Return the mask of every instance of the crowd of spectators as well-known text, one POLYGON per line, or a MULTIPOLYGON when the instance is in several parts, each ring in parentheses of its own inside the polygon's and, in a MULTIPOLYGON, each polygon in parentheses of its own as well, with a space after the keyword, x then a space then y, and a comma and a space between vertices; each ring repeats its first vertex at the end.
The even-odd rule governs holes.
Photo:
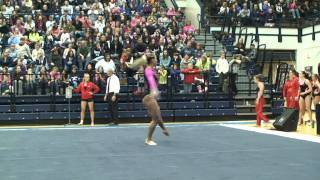
POLYGON ((283 22, 283 19, 289 19, 289 22, 300 19, 305 19, 310 16, 319 15, 320 11, 320 0, 254 0, 250 1, 246 0, 216 0, 214 1, 205 1, 208 5, 210 14, 214 16, 220 15, 230 17, 230 21, 234 23, 238 23, 246 26, 249 25, 256 25, 273 26, 280 21, 283 22))
MULTIPOLYGON (((145 53, 155 53, 158 59, 159 81, 161 90, 165 91, 165 86, 168 82, 166 77, 170 76, 170 80, 176 92, 184 91, 190 92, 190 83, 197 83, 199 91, 204 91, 208 88, 204 86, 206 73, 211 67, 211 61, 204 52, 204 46, 196 42, 194 35, 197 30, 184 17, 184 13, 181 9, 166 8, 161 0, 71 0, 67 1, 57 0, 1 0, 0 19, 0 43, 1 47, 0 66, 0 92, 3 96, 13 91, 17 94, 63 94, 66 87, 71 85, 75 87, 80 83, 83 72, 89 72, 91 80, 99 86, 103 93, 107 77, 106 72, 111 68, 117 73, 123 83, 127 77, 125 73, 129 65, 138 57, 145 53), (174 84, 179 84, 184 81, 185 89, 180 89, 174 84)), ((144 92, 144 75, 137 75, 133 77, 137 80, 137 93, 144 92)))

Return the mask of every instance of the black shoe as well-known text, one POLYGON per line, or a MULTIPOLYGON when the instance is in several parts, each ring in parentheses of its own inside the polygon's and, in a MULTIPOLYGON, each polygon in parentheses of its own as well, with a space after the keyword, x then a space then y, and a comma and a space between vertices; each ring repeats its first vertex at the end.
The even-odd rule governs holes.
POLYGON ((113 123, 109 123, 109 126, 118 126, 118 123, 112 122, 113 123))

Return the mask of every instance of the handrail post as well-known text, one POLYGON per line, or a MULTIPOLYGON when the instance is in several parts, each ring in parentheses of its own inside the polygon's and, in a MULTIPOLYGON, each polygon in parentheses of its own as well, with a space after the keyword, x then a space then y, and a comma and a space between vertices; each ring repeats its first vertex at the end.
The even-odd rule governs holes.
POLYGON ((207 24, 205 27, 205 44, 207 41, 207 24))
MULTIPOLYGON (((9 85, 10 90, 9 88, 10 98, 10 112, 16 112, 16 98, 14 89, 16 89, 12 86, 15 84, 11 84, 11 88, 9 85)), ((12 75, 8 75, 10 76, 12 77, 9 79, 13 79, 12 75)))

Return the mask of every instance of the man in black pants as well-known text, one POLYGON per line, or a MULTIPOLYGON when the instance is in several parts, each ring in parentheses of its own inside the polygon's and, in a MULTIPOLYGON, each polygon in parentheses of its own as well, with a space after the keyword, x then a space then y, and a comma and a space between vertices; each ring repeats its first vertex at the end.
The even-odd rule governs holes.
POLYGON ((118 95, 120 91, 120 83, 119 79, 114 73, 112 69, 109 69, 107 73, 108 75, 106 90, 106 95, 105 93, 104 101, 107 101, 108 103, 108 109, 110 113, 111 119, 111 123, 108 124, 111 125, 118 125, 118 95))

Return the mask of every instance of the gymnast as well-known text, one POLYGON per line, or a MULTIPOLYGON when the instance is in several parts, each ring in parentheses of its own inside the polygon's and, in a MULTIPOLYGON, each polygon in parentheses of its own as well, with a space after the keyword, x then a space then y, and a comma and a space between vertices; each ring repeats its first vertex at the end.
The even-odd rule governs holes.
POLYGON ((157 63, 155 56, 155 55, 148 54, 147 56, 143 56, 135 61, 135 63, 129 68, 136 69, 138 65, 139 66, 146 64, 146 69, 145 67, 144 73, 146 78, 150 93, 145 96, 142 101, 151 117, 151 120, 148 131, 147 138, 144 143, 147 145, 154 146, 158 144, 153 141, 152 137, 156 127, 159 123, 159 125, 163 131, 163 135, 169 136, 169 134, 168 130, 164 125, 161 114, 160 108, 158 104, 157 99, 159 95, 159 93, 156 80, 157 79, 155 70, 154 69, 157 63))

